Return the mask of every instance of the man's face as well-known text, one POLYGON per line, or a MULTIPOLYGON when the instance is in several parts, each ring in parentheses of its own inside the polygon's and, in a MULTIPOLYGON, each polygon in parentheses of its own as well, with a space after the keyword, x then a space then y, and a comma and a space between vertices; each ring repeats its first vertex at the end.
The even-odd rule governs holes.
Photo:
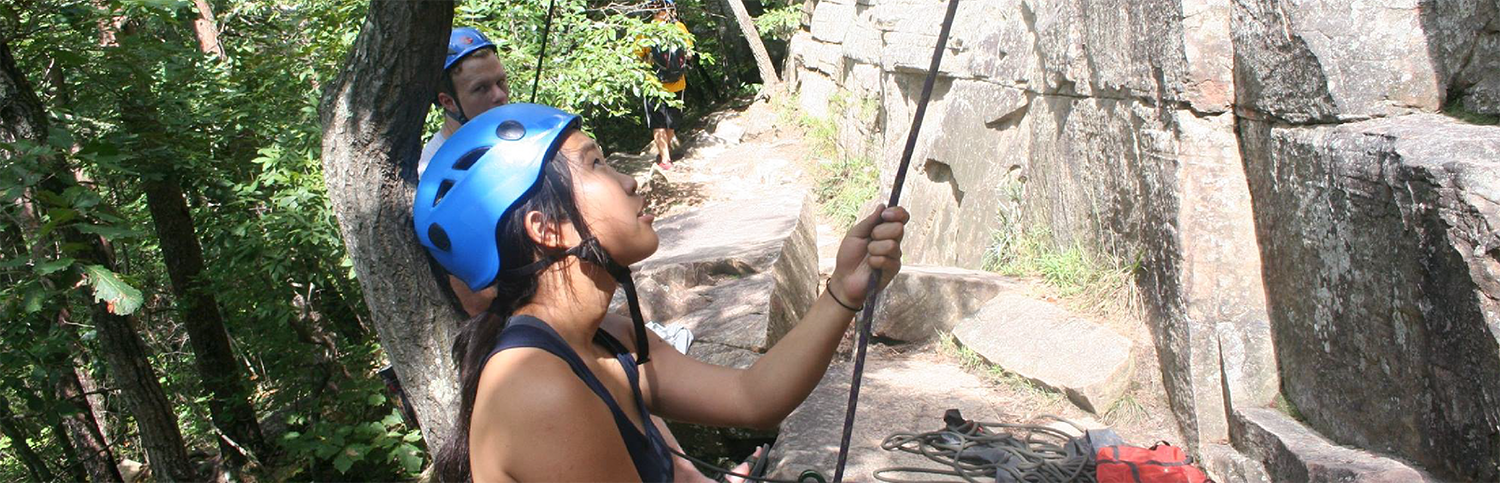
POLYGON ((454 69, 451 76, 455 92, 457 96, 456 100, 444 93, 439 93, 439 100, 447 110, 456 112, 461 104, 463 114, 470 119, 491 109, 508 103, 509 97, 508 76, 503 65, 492 50, 485 49, 474 53, 464 58, 454 69))

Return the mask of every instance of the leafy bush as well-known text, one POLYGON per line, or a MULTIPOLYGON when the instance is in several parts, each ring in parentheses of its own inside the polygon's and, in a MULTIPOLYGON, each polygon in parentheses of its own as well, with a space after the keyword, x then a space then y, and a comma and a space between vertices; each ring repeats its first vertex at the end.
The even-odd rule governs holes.
POLYGON ((755 27, 764 39, 785 41, 790 39, 801 24, 803 4, 795 4, 767 10, 761 15, 754 19, 755 27))

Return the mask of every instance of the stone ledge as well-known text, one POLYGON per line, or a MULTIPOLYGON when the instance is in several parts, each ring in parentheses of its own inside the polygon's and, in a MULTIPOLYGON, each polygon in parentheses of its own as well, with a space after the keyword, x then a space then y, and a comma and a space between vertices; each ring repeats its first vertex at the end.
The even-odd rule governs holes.
POLYGON ((1272 409, 1253 408, 1235 411, 1231 426, 1233 439, 1236 445, 1247 454, 1263 462, 1267 471, 1274 481, 1325 482, 1404 483, 1439 481, 1423 472, 1395 460, 1366 451, 1353 449, 1336 445, 1282 413, 1272 409))
POLYGON ((882 294, 876 312, 875 335, 902 341, 921 341, 952 330, 959 321, 975 313, 996 295, 1004 292, 1020 290, 1020 286, 1014 279, 989 272, 949 267, 922 265, 906 265, 882 294))
POLYGON ((993 299, 974 315, 959 323, 953 332, 958 341, 992 363, 1010 372, 1064 394, 1080 408, 1097 414, 1108 407, 1128 389, 1133 361, 1130 340, 1104 327, 1072 314, 1053 304, 1014 294, 1004 294, 993 299))

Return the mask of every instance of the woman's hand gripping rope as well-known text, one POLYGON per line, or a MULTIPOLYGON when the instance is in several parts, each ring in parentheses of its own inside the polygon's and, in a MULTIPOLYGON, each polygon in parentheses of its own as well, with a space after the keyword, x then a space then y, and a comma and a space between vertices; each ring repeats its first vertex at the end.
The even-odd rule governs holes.
POLYGON ((837 300, 854 308, 862 307, 869 294, 869 280, 874 270, 879 270, 882 276, 878 288, 885 288, 900 270, 902 253, 900 244, 904 236, 904 226, 911 216, 902 206, 887 208, 883 203, 876 211, 851 227, 838 249, 834 271, 828 283, 828 289, 837 300))

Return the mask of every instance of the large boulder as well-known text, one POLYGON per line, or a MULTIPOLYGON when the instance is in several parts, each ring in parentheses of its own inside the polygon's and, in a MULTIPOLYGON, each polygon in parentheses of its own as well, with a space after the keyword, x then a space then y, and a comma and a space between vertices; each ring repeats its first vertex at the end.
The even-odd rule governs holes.
MULTIPOLYGON (((1085 2, 1046 0, 977 0, 962 1, 904 188, 903 203, 913 214, 904 245, 909 263, 978 268, 994 241, 1043 228, 1056 248, 1083 246, 1102 256, 1141 263, 1137 281, 1149 309, 1163 380, 1190 448, 1228 441, 1228 408, 1266 404, 1279 388, 1265 309, 1250 201, 1231 110, 1236 90, 1230 2, 1207 0, 1104 0, 1085 2)), ((834 116, 842 129, 861 134, 839 138, 848 152, 860 152, 866 137, 874 135, 885 188, 890 186, 903 149, 943 11, 926 0, 872 0, 854 5, 818 3, 814 15, 821 20, 793 41, 793 66, 802 66, 800 100, 807 113, 834 116), (829 111, 828 100, 878 98, 879 112, 874 132, 858 117, 829 111), (831 28, 835 18, 848 24, 831 28)))
POLYGON ((960 343, 996 366, 1063 394, 1084 410, 1100 414, 1129 388, 1132 365, 1131 341, 1105 327, 1070 313, 1056 305, 1017 294, 1006 294, 994 298, 973 316, 959 323, 953 333, 960 343))
POLYGON ((1425 473, 1393 459, 1362 450, 1337 445, 1301 425, 1286 415, 1272 409, 1251 408, 1235 412, 1233 428, 1237 445, 1245 452, 1264 463, 1264 467, 1274 481, 1292 481, 1314 483, 1334 482, 1417 483, 1427 481, 1438 481, 1425 473))
MULTIPOLYGON (((693 328, 698 340, 754 351, 764 351, 797 323, 815 300, 819 283, 813 206, 801 189, 771 189, 751 198, 720 201, 655 223, 661 242, 657 254, 633 267, 644 317, 665 324, 681 319, 693 328)), ((613 310, 623 312, 624 295, 616 294, 613 310)))
POLYGON ((1500 334, 1500 168, 1500 128, 1467 125, 1436 115, 1423 114, 1331 126, 1301 127, 1242 121, 1241 132, 1254 202, 1272 325, 1285 395, 1315 429, 1339 443, 1399 455, 1449 477, 1490 481, 1500 479, 1500 334))
POLYGON ((885 338, 908 342, 925 340, 952 330, 959 321, 975 313, 991 299, 1002 292, 1020 290, 1021 286, 1011 278, 987 272, 947 267, 919 265, 904 265, 901 271, 883 291, 876 312, 875 334, 885 338))

